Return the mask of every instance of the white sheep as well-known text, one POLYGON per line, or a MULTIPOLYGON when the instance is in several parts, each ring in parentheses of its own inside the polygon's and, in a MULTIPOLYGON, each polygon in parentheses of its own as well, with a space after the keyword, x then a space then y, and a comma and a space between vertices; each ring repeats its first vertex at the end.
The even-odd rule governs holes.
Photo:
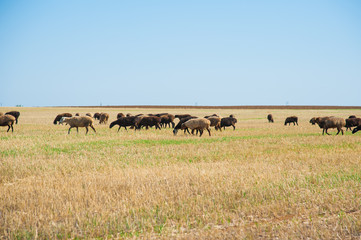
POLYGON ((88 128, 89 126, 96 132, 95 128, 93 126, 93 120, 91 117, 85 116, 81 116, 79 117, 63 117, 60 119, 60 123, 65 123, 69 124, 70 127, 68 131, 68 134, 70 134, 70 130, 75 127, 77 129, 77 133, 79 127, 85 127, 86 129, 86 135, 88 132, 88 128))
POLYGON ((181 125, 181 130, 183 130, 189 128, 193 131, 194 130, 199 130, 200 132, 200 136, 202 136, 203 132, 204 128, 205 129, 209 132, 209 136, 211 136, 210 127, 211 122, 207 119, 203 118, 198 118, 196 119, 191 119, 187 121, 181 125))

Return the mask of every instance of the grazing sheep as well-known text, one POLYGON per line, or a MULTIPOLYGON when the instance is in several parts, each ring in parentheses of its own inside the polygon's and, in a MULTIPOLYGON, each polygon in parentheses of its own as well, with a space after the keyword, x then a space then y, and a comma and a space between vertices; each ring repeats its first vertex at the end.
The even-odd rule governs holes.
POLYGON ((110 124, 109 128, 111 128, 116 125, 119 125, 118 131, 119 133, 120 128, 123 127, 124 127, 126 131, 127 130, 127 126, 134 126, 135 124, 135 119, 136 117, 134 116, 130 116, 132 117, 121 117, 114 121, 110 124))
POLYGON ((87 113, 84 115, 91 117, 93 116, 89 113, 87 113))
POLYGON ((179 120, 183 118, 189 117, 192 115, 188 114, 182 114, 180 115, 175 115, 175 118, 178 118, 179 120))
POLYGON ((122 118, 120 117, 124 117, 126 116, 122 113, 118 113, 117 115, 117 119, 122 118))
POLYGON ((356 133, 356 132, 361 130, 361 125, 357 126, 357 127, 353 129, 352 134, 356 133))
POLYGON ((209 135, 210 136, 211 136, 210 127, 210 120, 203 118, 199 118, 195 119, 191 119, 187 121, 181 125, 181 129, 183 130, 188 128, 192 130, 193 133, 193 130, 197 130, 200 131, 200 138, 202 135, 205 128, 208 131, 209 135))
POLYGON ((312 117, 314 118, 311 118, 309 122, 313 125, 317 124, 316 123, 316 117, 312 117))
POLYGON ((298 126, 298 117, 296 116, 289 116, 291 117, 287 117, 285 120, 285 124, 284 125, 290 124, 289 125, 291 124, 289 123, 293 123, 295 125, 297 124, 298 126))
POLYGON ((60 119, 63 117, 72 117, 72 114, 70 113, 61 113, 63 114, 58 114, 55 119, 53 123, 56 125, 59 121, 59 125, 60 123, 60 119))
POLYGON ((221 118, 217 116, 211 116, 207 117, 204 117, 210 121, 210 127, 213 127, 214 125, 216 131, 217 130, 219 129, 221 132, 221 118))
POLYGON ((80 114, 78 113, 76 113, 75 116, 80 116, 80 114))
POLYGON ((107 124, 107 122, 109 119, 109 114, 107 113, 100 113, 99 122, 99 124, 103 124, 101 123, 107 124))
POLYGON ((169 128, 171 124, 173 129, 175 125, 174 121, 175 117, 175 116, 171 114, 163 114, 165 115, 157 116, 161 118, 161 124, 160 122, 161 127, 166 127, 168 125, 169 128))
MULTIPOLYGON (((222 118, 221 121, 221 127, 220 125, 221 129, 223 127, 225 131, 225 127, 227 127, 232 126, 235 131, 235 124, 237 123, 237 119, 233 117, 225 117, 227 118, 222 118)), ((229 115, 232 116, 234 115, 229 115)))
POLYGON ((347 131, 348 129, 352 130, 351 127, 356 127, 361 125, 361 118, 347 118, 349 119, 345 119, 346 125, 345 124, 346 130, 347 131))
POLYGON ((268 118, 269 123, 273 123, 274 121, 272 114, 268 114, 267 116, 267 120, 268 118))
POLYGON ((152 116, 144 116, 146 117, 142 117, 138 123, 135 123, 136 129, 140 129, 139 130, 144 126, 147 130, 150 127, 155 126, 156 129, 161 129, 159 123, 160 125, 161 119, 160 117, 152 116))
POLYGON ((20 112, 18 111, 9 111, 11 112, 6 112, 5 115, 10 115, 14 117, 15 117, 16 121, 16 124, 18 124, 18 119, 20 115, 20 112))
POLYGON ((318 117, 317 119, 316 117, 316 122, 319 126, 319 127, 323 129, 322 136, 326 132, 326 134, 330 135, 327 131, 330 128, 337 128, 338 131, 336 135, 338 135, 341 130, 343 136, 343 132, 342 127, 345 127, 346 123, 345 119, 341 118, 333 117, 318 117))
POLYGON ((60 123, 67 123, 70 127, 68 131, 68 134, 70 134, 70 130, 75 127, 77 129, 77 133, 79 127, 85 127, 86 129, 86 134, 88 133, 88 129, 89 125, 96 133, 96 131, 93 125, 93 120, 91 117, 85 116, 77 116, 73 117, 63 117, 60 119, 60 123))
POLYGON ((13 133, 14 129, 13 131, 13 125, 16 120, 16 118, 14 116, 5 114, 5 115, 0 116, 0 126, 8 126, 7 133, 8 131, 9 133, 10 127, 13 133))
POLYGON ((350 114, 349 119, 353 118, 357 118, 356 117, 355 115, 351 115, 350 114))
POLYGON ((93 118, 96 120, 100 120, 100 113, 94 113, 93 118))
MULTIPOLYGON (((187 116, 189 117, 181 118, 180 120, 176 126, 174 127, 173 132, 174 135, 177 135, 178 130, 181 129, 182 124, 188 121, 188 120, 197 118, 199 117, 193 116, 187 116)), ((190 134, 189 130, 188 129, 187 127, 185 130, 184 128, 184 134, 187 130, 188 134, 190 134)))

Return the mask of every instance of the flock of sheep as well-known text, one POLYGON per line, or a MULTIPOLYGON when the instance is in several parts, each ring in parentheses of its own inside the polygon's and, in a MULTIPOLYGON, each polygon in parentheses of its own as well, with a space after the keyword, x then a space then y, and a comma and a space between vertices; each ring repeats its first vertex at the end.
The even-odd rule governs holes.
MULTIPOLYGON (((156 130, 167 127, 172 127, 174 135, 176 135, 179 129, 189 132, 189 129, 194 133, 202 135, 205 129, 211 136, 210 127, 214 127, 217 131, 225 128, 231 126, 235 129, 235 124, 237 123, 237 119, 232 115, 228 117, 222 118, 215 114, 201 118, 196 117, 188 114, 178 115, 174 115, 166 113, 154 114, 139 114, 134 116, 130 114, 125 115, 121 113, 119 113, 116 120, 110 123, 109 127, 111 128, 118 125, 118 132, 122 126, 127 130, 127 126, 138 131, 143 128, 147 129, 154 126, 156 130), (176 126, 174 121, 177 117, 180 120, 176 126)), ((80 116, 77 114, 73 118, 71 113, 63 113, 58 115, 57 115, 53 123, 55 124, 59 123, 60 124, 65 123, 69 125, 68 134, 72 128, 76 128, 78 132, 79 127, 86 127, 86 135, 88 132, 88 127, 91 127, 96 133, 96 131, 93 125, 94 120, 99 120, 99 124, 107 124, 110 115, 106 113, 96 113, 92 116, 88 113, 84 116, 80 116)))
MULTIPOLYGON (((188 132, 194 134, 195 132, 201 136, 206 129, 211 137, 210 127, 214 127, 215 129, 221 131, 227 127, 232 126, 234 131, 237 120, 232 114, 231 116, 222 118, 216 114, 211 115, 200 118, 189 114, 175 115, 166 113, 154 114, 139 114, 134 116, 130 114, 125 115, 121 113, 119 113, 116 120, 110 123, 109 128, 111 128, 117 125, 119 131, 121 127, 139 130, 143 128, 147 129, 154 126, 157 129, 168 127, 172 127, 175 136, 179 130, 184 130, 184 133, 188 132), (177 117, 179 121, 176 125, 174 121, 177 117)), ((89 112, 84 116, 79 116, 78 112, 73 118, 72 113, 63 113, 57 115, 53 122, 55 124, 65 124, 69 125, 68 134, 72 128, 77 128, 82 127, 86 128, 86 135, 88 132, 88 127, 92 128, 95 133, 96 131, 93 125, 95 120, 99 120, 99 124, 107 124, 110 115, 106 113, 96 113, 92 116, 89 112)), ((331 128, 336 128, 338 131, 336 135, 341 131, 342 135, 344 133, 342 128, 350 129, 354 127, 351 133, 355 133, 361 129, 361 118, 352 115, 347 119, 332 116, 326 117, 315 117, 310 120, 311 125, 317 124, 323 130, 322 134, 330 134, 326 131, 331 128)), ((17 122, 21 112, 15 111, 11 111, 4 114, 0 112, 0 126, 8 126, 7 133, 11 129, 13 133, 13 124, 17 122)), ((298 116, 290 116, 285 119, 284 125, 291 124, 298 125, 298 116)), ((275 122, 271 113, 266 117, 270 123, 275 122)))

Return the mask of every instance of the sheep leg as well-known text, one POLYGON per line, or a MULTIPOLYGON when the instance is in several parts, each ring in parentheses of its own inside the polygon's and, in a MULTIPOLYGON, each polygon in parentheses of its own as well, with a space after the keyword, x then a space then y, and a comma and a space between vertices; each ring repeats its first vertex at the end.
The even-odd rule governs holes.
POLYGON ((76 127, 77 131, 78 134, 78 127, 76 127))
POLYGON ((175 127, 175 123, 173 122, 171 122, 172 126, 173 129, 175 127))
POLYGON ((332 135, 327 132, 328 130, 328 128, 324 129, 327 131, 325 131, 327 135, 332 135))
POLYGON ((200 138, 202 136, 203 132, 204 131, 200 129, 199 132, 200 130, 200 138))
POLYGON ((9 131, 11 127, 10 128, 11 125, 9 123, 7 131, 8 133, 9 131))
POLYGON ((88 127, 86 125, 85 129, 86 127, 86 136, 88 132, 88 127))
POLYGON ((190 133, 188 128, 187 127, 184 131, 185 134, 187 130, 188 134, 192 134, 190 133))
POLYGON ((70 134, 70 131, 72 127, 70 127, 68 131, 68 134, 70 134))
POLYGON ((235 126, 236 125, 232 124, 233 128, 233 130, 235 130, 235 126))
POLYGON ((209 128, 207 128, 208 133, 209 131, 209 136, 211 136, 211 133, 209 128))
POLYGON ((119 132, 119 131, 121 127, 120 124, 117 132, 119 132))
POLYGON ((91 125, 89 126, 94 130, 95 134, 96 132, 95 128, 91 125))

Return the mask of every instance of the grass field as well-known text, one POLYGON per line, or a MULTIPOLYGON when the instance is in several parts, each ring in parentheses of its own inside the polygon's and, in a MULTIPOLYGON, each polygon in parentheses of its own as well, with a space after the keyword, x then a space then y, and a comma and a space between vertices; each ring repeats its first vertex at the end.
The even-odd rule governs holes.
MULTIPOLYGON (((14 133, 6 133, 6 128, 0 127, 0 235, 3 239, 68 238, 222 239, 265 238, 297 239, 301 238, 322 239, 360 239, 361 232, 361 133, 335 136, 336 130, 328 130, 333 136, 322 136, 322 130, 308 122, 311 117, 331 115, 345 118, 352 114, 361 117, 361 109, 294 110, 288 109, 246 109, 171 109, 109 108, 105 109, 87 108, 17 108, 21 113, 19 124, 14 126, 14 133), (84 128, 77 134, 74 128, 69 136, 67 126, 51 124, 58 113, 67 112, 83 114, 107 111, 112 122, 118 112, 129 113, 149 113, 168 112, 174 114, 188 113, 199 116, 216 113, 225 116, 233 113, 238 120, 236 131, 229 128, 221 132, 212 130, 211 138, 206 132, 201 138, 180 133, 174 137, 171 129, 132 131, 109 129, 108 125, 95 124, 96 134, 90 130, 86 137, 84 128), (298 115, 300 126, 283 126, 283 120, 289 115, 298 115), (265 118, 269 112, 273 114, 276 123, 270 125, 265 118)), ((11 110, 3 107, 0 112, 11 110)))

